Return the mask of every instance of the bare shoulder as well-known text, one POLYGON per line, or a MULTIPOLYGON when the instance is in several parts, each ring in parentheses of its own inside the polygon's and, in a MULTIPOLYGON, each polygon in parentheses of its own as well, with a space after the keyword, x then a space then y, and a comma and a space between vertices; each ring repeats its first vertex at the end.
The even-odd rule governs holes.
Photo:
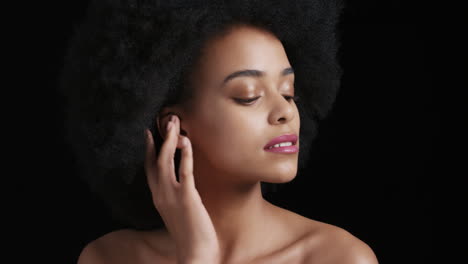
POLYGON ((129 260, 135 261, 141 258, 142 254, 141 253, 144 245, 138 239, 136 231, 129 229, 121 229, 106 234, 87 244, 81 252, 78 259, 78 264, 95 264, 118 263, 128 263, 129 260))
POLYGON ((92 264, 105 263, 104 260, 103 251, 100 247, 98 242, 97 244, 96 241, 92 241, 84 247, 79 256, 78 259, 77 263, 80 264, 92 264))
POLYGON ((332 264, 336 263, 345 264, 378 264, 377 258, 370 246, 343 228, 322 222, 313 220, 311 220, 310 231, 306 244, 306 252, 303 264, 314 263, 323 263, 332 264))

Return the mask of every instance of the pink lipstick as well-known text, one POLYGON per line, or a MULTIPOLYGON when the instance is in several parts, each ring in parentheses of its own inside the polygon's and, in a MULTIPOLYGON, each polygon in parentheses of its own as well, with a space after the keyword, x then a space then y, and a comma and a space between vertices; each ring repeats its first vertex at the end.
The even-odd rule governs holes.
POLYGON ((298 138, 295 134, 287 134, 272 139, 264 148, 265 151, 279 153, 294 153, 298 152, 297 142, 298 138))

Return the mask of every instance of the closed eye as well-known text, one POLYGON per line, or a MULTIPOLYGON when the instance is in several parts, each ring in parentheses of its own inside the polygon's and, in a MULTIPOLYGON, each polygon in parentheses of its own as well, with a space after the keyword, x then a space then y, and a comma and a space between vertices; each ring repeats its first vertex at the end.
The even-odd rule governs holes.
POLYGON ((240 103, 243 104, 248 104, 258 99, 260 97, 256 97, 251 99, 245 99, 237 98, 233 99, 240 103))
POLYGON ((292 100, 291 99, 295 102, 297 102, 299 100, 299 96, 286 96, 284 97, 288 100, 292 100))
MULTIPOLYGON (((249 99, 235 98, 233 99, 239 103, 249 105, 253 104, 252 102, 256 101, 261 96, 249 99)), ((299 96, 283 96, 287 99, 286 100, 290 101, 291 99, 295 102, 297 102, 299 100, 299 96)))

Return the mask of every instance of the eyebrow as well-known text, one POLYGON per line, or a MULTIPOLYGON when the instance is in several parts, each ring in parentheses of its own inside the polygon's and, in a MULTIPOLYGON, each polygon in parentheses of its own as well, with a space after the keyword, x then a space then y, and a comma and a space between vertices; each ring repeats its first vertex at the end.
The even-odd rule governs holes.
MULTIPOLYGON (((224 85, 229 81, 237 77, 254 77, 259 78, 264 76, 265 72, 263 71, 251 69, 247 69, 247 70, 236 71, 236 72, 230 74, 223 80, 222 85, 224 85)), ((285 76, 289 74, 293 74, 294 72, 293 67, 289 67, 284 69, 280 72, 281 76, 285 76)))

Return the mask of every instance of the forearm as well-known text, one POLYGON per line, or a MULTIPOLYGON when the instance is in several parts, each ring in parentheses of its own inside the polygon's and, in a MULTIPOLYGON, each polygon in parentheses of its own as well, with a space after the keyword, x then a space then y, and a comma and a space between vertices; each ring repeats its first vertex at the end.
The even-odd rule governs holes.
POLYGON ((178 264, 220 264, 220 262, 219 260, 215 258, 210 258, 212 259, 200 259, 186 260, 178 261, 178 264))
POLYGON ((209 246, 208 243, 204 243, 202 248, 199 244, 197 247, 192 247, 189 249, 182 248, 178 248, 177 253, 178 258, 177 259, 177 264, 221 264, 221 252, 218 245, 213 245, 209 246))
POLYGON ((215 255, 210 254, 210 255, 198 257, 195 257, 178 259, 178 264, 219 264, 221 263, 219 255, 215 254, 215 255))
POLYGON ((183 261, 177 263, 179 264, 219 264, 219 262, 206 260, 194 260, 192 261, 183 261))

